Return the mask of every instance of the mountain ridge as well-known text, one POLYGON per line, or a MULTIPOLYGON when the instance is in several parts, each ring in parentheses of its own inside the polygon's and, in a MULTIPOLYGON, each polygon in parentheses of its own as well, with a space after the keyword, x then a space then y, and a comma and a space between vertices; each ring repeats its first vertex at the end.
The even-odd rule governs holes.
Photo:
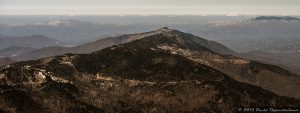
MULTIPOLYGON (((114 45, 118 45, 124 43, 130 42, 135 40, 142 39, 142 38, 156 34, 163 33, 169 33, 174 32, 181 33, 181 32, 164 27, 160 29, 151 31, 149 32, 145 32, 133 34, 127 34, 119 36, 113 37, 109 37, 95 41, 89 43, 74 47, 61 47, 59 48, 55 47, 51 47, 39 49, 33 51, 16 57, 16 59, 23 60, 29 60, 43 58, 43 57, 59 55, 66 53, 89 53, 114 45), (54 48, 59 49, 59 52, 52 52, 57 50, 53 49, 53 50, 50 48, 54 48), (47 55, 44 55, 41 53, 45 53, 45 51, 47 55), (51 52, 46 52, 48 51, 53 51, 51 52)), ((216 42, 204 39, 201 38, 203 42, 206 42, 201 45, 208 47, 210 46, 211 48, 217 52, 219 52, 225 54, 236 54, 236 53, 225 46, 222 45, 216 42), (212 47, 216 47, 217 48, 212 48, 212 47), (218 49, 221 48, 221 50, 218 49)), ((200 38, 201 37, 198 37, 196 38, 200 38)))
POLYGON ((158 34, 142 39, 131 42, 134 44, 138 44, 141 47, 151 48, 153 49, 165 51, 173 54, 177 54, 185 57, 196 62, 206 65, 225 73, 236 80, 261 86, 267 89, 278 93, 279 94, 287 96, 287 95, 299 98, 299 92, 295 93, 294 90, 288 88, 298 88, 299 84, 298 80, 300 80, 299 75, 296 74, 277 66, 271 65, 266 64, 237 57, 231 55, 227 55, 221 54, 214 52, 198 43, 194 42, 193 38, 189 37, 190 35, 179 34, 175 36, 168 36, 168 34, 158 34), (272 85, 272 83, 268 83, 269 79, 274 78, 271 76, 278 77, 272 80, 277 81, 279 85, 272 85), (192 42, 185 41, 183 40, 187 39, 192 42), (169 38, 171 40, 165 40, 169 38), (261 78, 265 76, 267 78, 261 78), (287 83, 289 85, 283 85, 287 83), (168 43, 165 42, 172 42, 168 43), (148 44, 155 44, 151 45, 148 44))
MULTIPOLYGON (((279 96, 271 92, 252 85, 239 82, 232 79, 227 75, 208 66, 195 62, 177 54, 174 54, 154 48, 148 48, 158 43, 149 42, 149 40, 157 41, 157 39, 161 39, 160 34, 156 34, 149 37, 122 44, 109 47, 99 51, 88 54, 68 54, 40 59, 41 60, 26 61, 0 67, 0 88, 3 95, 0 95, 1 110, 9 112, 32 112, 33 109, 37 112, 92 112, 90 113, 99 112, 119 113, 126 112, 171 112, 175 113, 186 112, 219 112, 228 113, 237 112, 238 107, 252 107, 250 106, 263 107, 267 106, 276 107, 282 106, 289 107, 295 107, 299 106, 300 100, 279 96), (15 101, 11 96, 23 97, 23 100, 15 101), (24 101, 29 101, 31 106, 25 106, 24 101), (142 42, 148 41, 148 45, 142 42)), ((164 39, 171 39, 175 42, 179 41, 171 37, 161 37, 164 39)))
MULTIPOLYGON (((184 57, 195 62, 205 65, 222 72, 228 75, 232 78, 236 80, 241 82, 253 84, 274 92, 280 95, 293 97, 300 98, 300 92, 296 90, 300 83, 296 80, 300 80, 299 76, 289 71, 277 66, 271 65, 266 64, 245 59, 234 56, 235 53, 225 46, 222 45, 213 41, 211 41, 186 33, 176 30, 165 28, 160 29, 144 33, 141 33, 125 35, 103 39, 97 41, 80 47, 68 48, 67 49, 58 47, 54 47, 53 51, 59 51, 63 54, 68 52, 72 53, 71 49, 76 50, 80 50, 77 48, 82 48, 78 53, 89 53, 93 51, 101 50, 101 49, 115 45, 121 46, 128 43, 134 44, 139 47, 145 49, 149 48, 161 51, 172 54, 176 54, 184 57), (273 85, 272 81, 277 82, 273 85)), ((42 52, 46 52, 45 54, 49 54, 45 50, 41 50, 42 52)), ((29 55, 35 55, 33 53, 29 55)), ((73 53, 76 53, 74 50, 73 53)))

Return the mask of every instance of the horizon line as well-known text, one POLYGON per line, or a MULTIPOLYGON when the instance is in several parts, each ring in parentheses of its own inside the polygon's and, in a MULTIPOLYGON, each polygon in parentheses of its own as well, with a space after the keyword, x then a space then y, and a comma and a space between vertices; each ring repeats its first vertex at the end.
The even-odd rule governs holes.
POLYGON ((300 16, 300 14, 0 14, 0 16, 229 16, 227 17, 234 16, 300 16))

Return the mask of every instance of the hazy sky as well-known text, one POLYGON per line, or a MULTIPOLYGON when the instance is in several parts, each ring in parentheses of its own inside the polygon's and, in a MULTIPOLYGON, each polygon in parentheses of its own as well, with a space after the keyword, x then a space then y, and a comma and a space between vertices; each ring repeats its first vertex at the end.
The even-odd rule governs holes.
POLYGON ((167 14, 171 15, 175 14, 182 15, 182 14, 189 15, 217 15, 221 14, 228 15, 240 15, 238 14, 247 15, 300 15, 300 0, 0 0, 0 15, 39 15, 41 14, 46 15, 50 15, 54 14, 59 15, 77 15, 84 14, 88 15, 93 14, 117 15, 134 14, 161 14, 159 15, 167 14))

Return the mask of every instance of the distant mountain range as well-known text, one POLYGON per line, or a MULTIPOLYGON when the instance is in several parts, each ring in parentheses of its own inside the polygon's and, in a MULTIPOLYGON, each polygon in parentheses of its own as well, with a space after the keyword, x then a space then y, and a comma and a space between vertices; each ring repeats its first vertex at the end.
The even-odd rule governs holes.
POLYGON ((271 17, 261 16, 263 17, 258 17, 251 19, 238 22, 216 23, 209 24, 203 27, 207 29, 203 29, 198 31, 197 35, 205 37, 209 39, 214 40, 223 44, 229 47, 238 52, 258 51, 273 52, 271 53, 291 52, 295 52, 300 51, 300 32, 297 31, 300 29, 300 22, 298 18, 292 17, 271 17))
POLYGON ((35 48, 27 47, 13 46, 11 47, 5 48, 0 50, 0 57, 13 57, 18 56, 25 53, 35 50, 35 48))
MULTIPOLYGON (((35 60, 20 62, 0 67, 0 88, 1 92, 0 99, 0 111, 7 112, 68 112, 75 113, 88 112, 92 113, 97 112, 170 112, 174 113, 187 112, 191 112, 229 113, 238 112, 238 107, 300 107, 300 94, 298 90, 299 86, 300 76, 279 67, 252 61, 233 56, 234 52, 223 45, 216 42, 207 40, 193 35, 176 30, 165 28, 150 32, 127 35, 123 35, 119 37, 104 39, 101 41, 112 42, 104 46, 102 44, 98 49, 105 48, 88 54, 67 54, 35 60)), ((91 52, 86 47, 79 52, 91 52)))
POLYGON ((24 36, 28 36, 32 35, 41 34, 50 38, 56 40, 63 42, 69 45, 75 46, 79 45, 93 41, 97 40, 102 37, 100 36, 114 34, 116 33, 121 34, 125 34, 139 32, 149 30, 149 28, 155 28, 151 25, 128 24, 98 24, 87 21, 83 21, 68 19, 70 20, 55 20, 46 22, 42 22, 31 24, 0 24, 0 34, 2 34, 10 36, 18 36, 16 37, 24 36))
POLYGON ((218 24, 210 25, 206 32, 202 32, 203 36, 214 40, 221 43, 238 52, 242 52, 242 56, 245 58, 258 61, 263 62, 270 64, 279 65, 296 73, 300 73, 298 69, 300 68, 299 62, 300 58, 298 54, 299 54, 300 50, 300 34, 297 29, 300 29, 300 23, 299 18, 291 17, 267 16, 261 16, 248 20, 239 22, 235 22, 223 24, 218 24), (214 25, 216 27, 210 27, 214 25))
POLYGON ((35 35, 31 36, 24 36, 20 37, 4 36, 0 36, 0 49, 8 48, 13 47, 21 47, 38 48, 42 48, 50 46, 61 45, 62 45, 62 43, 58 41, 51 39, 42 35, 35 35))
POLYGON ((280 16, 282 17, 278 16, 259 16, 261 17, 257 17, 251 20, 260 21, 265 20, 269 21, 270 20, 276 20, 276 21, 280 20, 281 22, 281 20, 292 21, 300 21, 300 19, 295 17, 287 16, 280 16))

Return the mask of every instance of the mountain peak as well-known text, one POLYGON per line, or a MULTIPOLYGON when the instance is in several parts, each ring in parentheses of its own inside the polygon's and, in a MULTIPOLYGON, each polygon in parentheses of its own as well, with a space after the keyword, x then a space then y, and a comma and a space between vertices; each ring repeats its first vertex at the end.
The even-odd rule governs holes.
POLYGON ((160 32, 169 32, 174 30, 172 29, 167 28, 169 27, 164 27, 162 28, 161 28, 155 31, 162 33, 160 32))
POLYGON ((166 27, 164 27, 153 31, 135 34, 121 36, 121 40, 119 37, 120 42, 124 43, 133 41, 135 40, 144 39, 144 43, 143 41, 144 46, 148 45, 149 44, 163 45, 168 44, 175 45, 179 47, 181 46, 185 48, 192 49, 199 49, 207 51, 211 51, 223 54, 232 54, 236 53, 225 46, 216 42, 205 39, 191 34, 187 33, 174 29, 170 29, 166 27))
POLYGON ((169 30, 169 28, 168 27, 165 27, 161 28, 161 30, 169 30))

